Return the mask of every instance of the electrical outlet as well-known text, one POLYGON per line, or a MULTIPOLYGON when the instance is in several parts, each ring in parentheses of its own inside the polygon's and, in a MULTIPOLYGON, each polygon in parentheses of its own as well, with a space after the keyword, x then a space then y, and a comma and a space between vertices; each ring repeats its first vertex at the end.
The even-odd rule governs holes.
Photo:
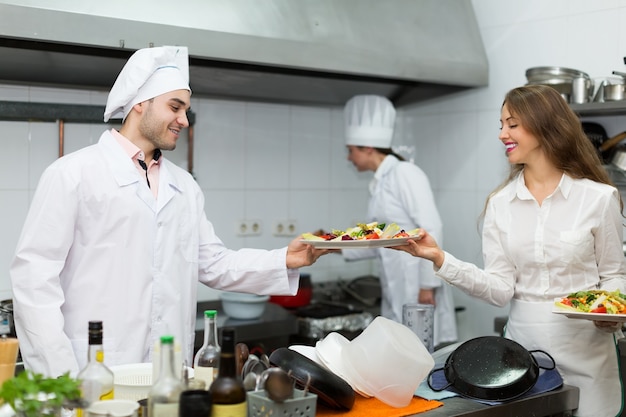
POLYGON ((275 222, 273 232, 274 236, 294 236, 298 234, 297 223, 295 219, 285 219, 283 220, 278 220, 275 222))
POLYGON ((262 234, 262 222, 258 219, 243 219, 236 222, 235 227, 235 233, 239 236, 257 236, 262 234))

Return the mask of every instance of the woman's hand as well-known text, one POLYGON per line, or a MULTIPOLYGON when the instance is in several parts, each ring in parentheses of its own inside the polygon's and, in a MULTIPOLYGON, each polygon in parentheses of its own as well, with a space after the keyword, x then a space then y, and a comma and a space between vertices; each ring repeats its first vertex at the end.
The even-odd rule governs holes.
POLYGON ((613 333, 621 329, 623 323, 619 322, 603 321, 593 321, 594 325, 600 330, 604 332, 611 333, 613 333))
POLYGON ((443 250, 439 247, 434 238, 425 231, 422 230, 422 235, 416 239, 408 239, 407 244, 393 247, 391 249, 404 251, 414 256, 423 258, 432 261, 437 268, 440 268, 443 263, 445 256, 443 250))
POLYGON ((290 242, 287 248, 286 265, 288 269, 295 269, 310 265, 317 261, 318 258, 323 255, 331 252, 331 250, 325 249, 316 249, 311 245, 303 243, 301 236, 298 236, 290 242))

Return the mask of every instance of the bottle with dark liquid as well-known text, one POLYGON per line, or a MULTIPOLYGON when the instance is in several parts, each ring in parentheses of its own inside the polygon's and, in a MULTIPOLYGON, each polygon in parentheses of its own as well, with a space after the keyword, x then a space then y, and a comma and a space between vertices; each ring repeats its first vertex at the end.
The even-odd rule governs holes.
POLYGON ((247 410, 246 393, 241 376, 237 374, 237 370, 235 351, 235 330, 232 328, 224 328, 222 331, 222 339, 220 359, 218 375, 211 385, 209 391, 211 395, 212 409, 211 417, 247 417, 247 410))

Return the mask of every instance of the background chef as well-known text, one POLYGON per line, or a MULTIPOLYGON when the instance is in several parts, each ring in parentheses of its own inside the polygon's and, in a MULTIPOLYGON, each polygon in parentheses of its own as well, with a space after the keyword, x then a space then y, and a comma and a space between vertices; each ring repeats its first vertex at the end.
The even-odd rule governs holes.
MULTIPOLYGON (((369 185, 370 199, 367 211, 367 222, 396 223, 406 231, 420 227, 442 240, 442 225, 428 178, 422 170, 412 163, 406 161, 391 149, 396 116, 396 112, 392 103, 384 97, 373 95, 357 95, 347 102, 344 109, 346 142, 348 157, 358 171, 373 171, 374 177, 369 185)), ((434 345, 456 341, 457 333, 453 301, 450 287, 435 277, 431 262, 408 256, 403 252, 386 249, 353 249, 341 251, 345 259, 354 260, 375 257, 379 259, 382 300, 381 312, 383 316, 402 323, 402 308, 404 304, 417 302, 435 305, 434 345)))

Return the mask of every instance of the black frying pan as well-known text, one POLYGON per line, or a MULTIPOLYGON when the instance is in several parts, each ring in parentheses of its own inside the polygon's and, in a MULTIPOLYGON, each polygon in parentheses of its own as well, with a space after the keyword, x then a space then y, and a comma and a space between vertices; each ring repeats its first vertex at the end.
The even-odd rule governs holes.
POLYGON ((431 378, 434 372, 441 371, 442 368, 434 369, 430 372, 427 380, 429 387, 435 391, 441 391, 447 388, 451 387, 464 396, 480 400, 497 401, 506 401, 519 397, 531 389, 537 381, 540 367, 537 362, 532 353, 539 352, 547 356, 552 363, 551 367, 541 367, 545 369, 555 369, 554 359, 548 353, 539 350, 529 351, 515 341, 497 336, 485 336, 469 340, 460 345, 447 359, 443 369, 448 384, 442 387, 432 387, 431 378))
POLYGON ((341 378, 305 356, 293 350, 284 347, 279 348, 272 352, 269 358, 271 364, 279 367, 287 372, 291 371, 291 375, 296 381, 297 385, 301 388, 307 387, 307 382, 310 376, 309 390, 318 396, 318 400, 328 407, 343 410, 351 410, 355 401, 355 393, 349 384, 341 378))

